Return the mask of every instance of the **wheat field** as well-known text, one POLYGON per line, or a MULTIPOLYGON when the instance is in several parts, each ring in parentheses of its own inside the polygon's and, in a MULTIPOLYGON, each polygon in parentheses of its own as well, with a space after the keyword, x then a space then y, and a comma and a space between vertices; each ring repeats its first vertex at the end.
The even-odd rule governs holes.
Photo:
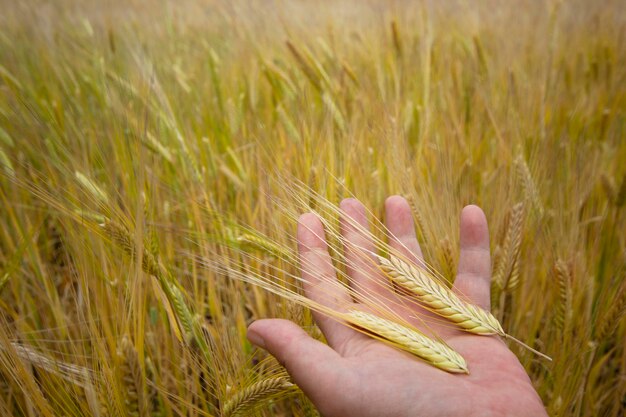
POLYGON ((307 308, 288 298, 232 277, 214 264, 245 272, 247 268, 292 284, 297 298, 294 215, 355 195, 380 219, 386 197, 396 193, 410 200, 425 260, 445 278, 453 280, 459 252, 458 215, 465 204, 481 205, 489 221, 493 264, 492 311, 507 333, 554 359, 548 363, 515 343, 509 344, 529 374, 551 416, 623 416, 626 403, 626 3, 618 0, 410 1, 114 0, 0 1, 0 372, 0 414, 18 416, 235 416, 314 416, 318 413, 274 359, 248 342, 245 329, 255 318, 280 317, 296 321, 315 337, 322 338, 307 308))

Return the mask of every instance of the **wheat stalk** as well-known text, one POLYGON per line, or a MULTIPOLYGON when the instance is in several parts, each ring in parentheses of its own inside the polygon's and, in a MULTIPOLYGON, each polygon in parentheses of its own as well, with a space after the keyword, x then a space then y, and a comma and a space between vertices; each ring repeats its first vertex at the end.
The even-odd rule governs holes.
POLYGON ((380 269, 395 283, 413 293, 419 302, 434 313, 441 316, 455 324, 463 330, 478 335, 492 335, 496 334, 502 337, 511 339, 537 354, 551 360, 550 358, 504 332, 499 322, 492 314, 477 306, 463 301, 447 287, 443 285, 430 273, 424 269, 420 269, 391 254, 389 259, 377 255, 380 269))
POLYGON ((597 326, 594 327, 597 329, 595 340, 599 341, 603 341, 610 337, 620 324, 622 319, 626 314, 626 279, 625 279, 612 300, 611 306, 602 317, 597 326))
POLYGON ((264 401, 276 395, 295 388, 295 385, 291 383, 288 377, 283 376, 281 377, 268 378, 253 384, 238 392, 225 403, 222 412, 222 417, 231 417, 244 415, 258 406, 264 401))
POLYGON ((619 190, 617 190, 615 197, 615 202, 616 206, 620 207, 626 204, 626 173, 624 173, 619 190))
POLYGON ((419 331, 369 313, 354 310, 345 314, 346 321, 371 333, 417 356, 433 366, 451 373, 469 373, 466 362, 463 357, 446 344, 435 340, 428 337, 419 331))
POLYGON ((15 174, 15 170, 12 164, 10 159, 7 155, 3 150, 1 146, 0 149, 0 167, 2 167, 5 172, 6 176, 13 177, 15 174))

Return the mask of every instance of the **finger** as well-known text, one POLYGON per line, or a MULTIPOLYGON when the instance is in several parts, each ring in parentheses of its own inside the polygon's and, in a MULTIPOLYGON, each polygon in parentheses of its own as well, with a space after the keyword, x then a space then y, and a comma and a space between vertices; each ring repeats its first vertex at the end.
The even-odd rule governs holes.
MULTIPOLYGON (((423 255, 416 236, 411 208, 406 200, 400 196, 390 196, 385 202, 385 222, 390 234, 389 239, 389 245, 412 262, 419 266, 423 266, 423 255)), ((431 323, 436 323, 437 319, 437 315, 430 311, 418 305, 413 304, 408 306, 408 311, 413 315, 417 314, 420 318, 414 321, 419 328, 427 321, 431 319, 431 323)))
POLYGON ((340 204, 341 213, 340 220, 340 230, 344 240, 344 255, 346 263, 346 268, 352 288, 356 292, 359 299, 363 302, 370 299, 385 299, 393 294, 385 284, 385 278, 373 259, 375 248, 370 232, 365 208, 358 200, 351 198, 343 200, 340 204))
POLYGON ((423 255, 416 236, 411 208, 406 200, 400 196, 390 196, 385 202, 385 208, 386 216, 385 220, 387 228, 391 234, 389 238, 390 246, 398 251, 412 261, 419 265, 423 259, 423 255))
POLYGON ((292 321, 278 319, 257 320, 248 327, 248 339, 254 344, 268 351, 285 367, 295 382, 307 395, 315 403, 326 398, 330 398, 334 388, 325 381, 337 381, 337 376, 343 372, 343 367, 340 355, 328 346, 312 338, 292 321))
MULTIPOLYGON (((315 302, 336 311, 343 311, 351 303, 351 299, 345 287, 337 280, 334 267, 328 252, 323 226, 318 217, 310 212, 299 217, 297 237, 300 265, 302 278, 304 282, 303 286, 306 296, 315 302)), ((357 333, 328 316, 315 311, 313 314, 316 322, 322 331, 331 346, 335 347, 357 333)))
POLYGON ((490 289, 491 267, 488 226, 484 213, 479 207, 471 205, 465 207, 461 213, 460 244, 461 248, 457 275, 454 287, 456 292, 466 297, 468 301, 488 310, 490 306, 490 289))

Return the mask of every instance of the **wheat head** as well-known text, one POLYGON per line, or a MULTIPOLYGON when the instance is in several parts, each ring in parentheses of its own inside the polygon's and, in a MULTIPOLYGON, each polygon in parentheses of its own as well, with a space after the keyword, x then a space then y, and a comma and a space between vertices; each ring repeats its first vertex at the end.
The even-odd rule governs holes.
POLYGON ((238 392, 230 399, 225 404, 222 411, 222 417, 229 417, 245 415, 259 405, 263 401, 275 395, 285 391, 293 389, 295 386, 290 381, 288 377, 283 376, 281 377, 268 378, 253 384, 238 392))
POLYGON ((433 366, 451 373, 469 373, 466 362, 463 357, 446 344, 430 338, 417 330, 366 312, 353 310, 347 313, 345 317, 348 322, 393 343, 399 347, 417 356, 433 366))
POLYGON ((390 259, 378 256, 380 269, 395 283, 413 293, 420 303, 434 313, 454 323, 463 330, 476 335, 497 335, 512 340, 545 359, 551 360, 550 357, 536 350, 517 339, 505 333, 500 323, 492 314, 477 306, 463 301, 450 289, 443 285, 427 271, 416 267, 390 254, 390 259))
POLYGON ((289 259, 290 255, 287 250, 283 248, 269 239, 260 235, 256 235, 245 233, 238 236, 236 240, 244 250, 258 250, 264 252, 273 257, 284 259, 289 259))
POLYGON ((126 335, 121 340, 117 354, 121 362, 120 371, 122 381, 126 390, 124 394, 125 398, 126 411, 129 415, 138 416, 147 416, 148 412, 147 399, 145 393, 145 384, 141 366, 137 352, 126 335))
POLYGON ((490 313, 477 306, 467 303, 462 300, 448 288, 440 283, 425 270, 420 269, 390 254, 390 259, 379 256, 380 268, 393 282, 406 289, 416 296, 419 302, 433 312, 451 321, 464 330, 474 334, 485 335, 497 334, 502 336, 506 335, 497 319, 490 313))

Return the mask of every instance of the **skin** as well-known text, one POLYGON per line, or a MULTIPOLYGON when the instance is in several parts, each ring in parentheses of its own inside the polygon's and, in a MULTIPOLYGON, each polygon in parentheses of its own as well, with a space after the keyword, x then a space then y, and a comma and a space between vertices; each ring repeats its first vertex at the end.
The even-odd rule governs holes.
MULTIPOLYGON (((279 319, 258 320, 249 326, 248 338, 254 344, 270 352, 284 365, 294 380, 324 416, 373 416, 547 416, 545 409, 526 372, 516 357, 498 337, 474 335, 453 329, 449 325, 428 319, 429 328, 438 333, 446 342, 466 359, 471 374, 450 374, 435 368, 408 354, 366 336, 318 312, 314 318, 328 341, 328 345, 315 340, 293 322, 279 319)), ((382 284, 386 278, 366 265, 354 248, 374 249, 372 243, 352 222, 368 227, 365 207, 355 199, 348 199, 341 202, 341 233, 348 242, 344 248, 347 263, 354 266, 348 270, 357 297, 353 300, 347 292, 331 284, 336 275, 328 253, 322 222, 312 213, 300 216, 298 227, 299 254, 303 278, 308 282, 304 289, 308 297, 332 308, 342 310, 359 303, 359 295, 376 293, 379 300, 386 300, 390 307, 419 328, 424 329, 423 323, 411 316, 433 317, 419 307, 397 307, 393 302, 398 296, 382 284)), ((491 267, 488 230, 485 215, 478 206, 466 206, 461 214, 459 267, 454 286, 454 291, 471 302, 489 311, 491 267)), ((402 197, 394 196, 386 199, 386 225, 391 233, 389 244, 417 262, 423 257, 415 234, 410 207, 402 197)))

